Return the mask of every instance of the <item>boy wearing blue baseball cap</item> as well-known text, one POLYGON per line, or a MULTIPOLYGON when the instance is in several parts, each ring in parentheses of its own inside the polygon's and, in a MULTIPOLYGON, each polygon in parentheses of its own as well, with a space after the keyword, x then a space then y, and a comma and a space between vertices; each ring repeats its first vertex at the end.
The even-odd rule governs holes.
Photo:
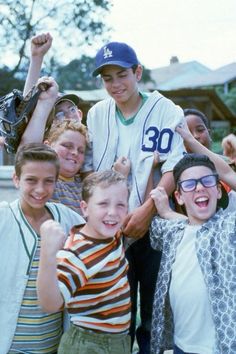
POLYGON ((93 167, 95 171, 108 169, 112 167, 117 158, 123 158, 131 160, 131 169, 129 178, 132 183, 132 188, 129 200, 129 214, 124 223, 124 231, 127 236, 138 239, 128 246, 126 253, 129 263, 129 279, 131 287, 132 313, 131 335, 133 340, 135 335, 138 285, 140 290, 141 318, 141 323, 136 334, 141 353, 150 353, 150 329, 153 297, 160 258, 160 253, 151 249, 149 241, 148 227, 155 211, 155 205, 150 197, 145 202, 145 196, 150 173, 153 167, 154 153, 158 153, 160 162, 154 172, 154 183, 164 187, 169 195, 173 191, 174 187, 172 172, 173 166, 182 156, 184 149, 182 138, 175 131, 175 125, 182 120, 183 114, 182 110, 158 92, 148 93, 140 92, 138 84, 142 77, 142 67, 133 48, 125 43, 117 42, 110 42, 102 47, 96 55, 93 76, 101 75, 105 87, 110 97, 94 105, 88 113, 87 122, 88 129, 93 148, 93 167))

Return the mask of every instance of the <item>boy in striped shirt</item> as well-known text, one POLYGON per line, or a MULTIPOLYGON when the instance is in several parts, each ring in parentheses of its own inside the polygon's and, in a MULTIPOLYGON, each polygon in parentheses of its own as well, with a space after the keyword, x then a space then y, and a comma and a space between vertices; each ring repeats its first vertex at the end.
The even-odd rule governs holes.
POLYGON ((85 178, 83 185, 81 207, 87 223, 80 227, 74 227, 65 244, 66 236, 58 223, 51 221, 44 223, 41 228, 42 245, 40 259, 40 267, 37 286, 40 303, 44 309, 50 312, 55 312, 66 306, 70 316, 71 327, 63 336, 58 350, 58 354, 91 353, 108 353, 113 354, 130 353, 130 339, 128 333, 130 322, 130 291, 127 276, 128 263, 125 258, 120 229, 127 214, 129 192, 126 178, 118 172, 110 171, 96 172, 85 178))

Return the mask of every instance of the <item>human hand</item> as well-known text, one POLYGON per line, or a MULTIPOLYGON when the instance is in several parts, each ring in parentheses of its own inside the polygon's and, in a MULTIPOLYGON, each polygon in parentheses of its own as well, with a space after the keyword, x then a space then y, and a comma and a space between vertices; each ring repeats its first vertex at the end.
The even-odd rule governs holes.
POLYGON ((57 251, 63 248, 64 245, 67 238, 67 236, 59 223, 53 220, 47 220, 42 224, 40 228, 41 244, 41 249, 42 255, 46 256, 47 257, 56 256, 57 251))
POLYGON ((31 56, 34 57, 38 56, 39 57, 44 57, 44 56, 48 51, 50 48, 51 47, 53 38, 52 37, 50 34, 51 33, 43 33, 32 37, 31 42, 31 56))
POLYGON ((183 139, 183 140, 187 142, 188 140, 193 139, 193 136, 190 131, 188 127, 187 121, 186 120, 184 116, 182 120, 177 126, 176 125, 175 131, 178 132, 183 139))
POLYGON ((160 186, 158 186, 150 192, 150 196, 154 202, 158 213, 162 218, 166 218, 166 214, 172 211, 172 209, 170 208, 168 196, 164 188, 160 186))
POLYGON ((40 78, 37 83, 36 86, 38 86, 42 91, 38 99, 43 101, 43 100, 53 101, 53 105, 55 103, 58 97, 58 90, 59 88, 57 83, 53 77, 48 77, 44 76, 40 78))
POLYGON ((151 198, 149 198, 144 204, 137 208, 132 212, 127 215, 123 224, 123 231, 124 235, 137 239, 143 237, 147 231, 150 225, 152 218, 154 214, 155 207, 153 202, 151 198))
POLYGON ((233 134, 229 134, 229 135, 224 138, 223 138, 222 142, 223 154, 228 157, 236 164, 236 136, 233 134))
POLYGON ((115 162, 113 165, 113 169, 118 172, 122 174, 127 178, 130 172, 131 166, 131 162, 128 158, 124 157, 119 157, 115 162))

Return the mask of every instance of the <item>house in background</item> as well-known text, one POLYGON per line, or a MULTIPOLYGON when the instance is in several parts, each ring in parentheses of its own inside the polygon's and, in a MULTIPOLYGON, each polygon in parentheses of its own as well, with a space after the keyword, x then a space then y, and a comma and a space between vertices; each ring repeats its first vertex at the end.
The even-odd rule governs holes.
MULTIPOLYGON (((204 112, 210 121, 212 130, 217 129, 221 129, 222 138, 229 132, 230 128, 236 126, 236 115, 223 101, 216 92, 216 87, 222 87, 224 93, 228 93, 230 89, 236 87, 236 63, 232 63, 215 70, 212 70, 196 61, 192 61, 184 63, 180 63, 177 57, 172 57, 168 66, 150 70, 152 81, 144 84, 142 82, 140 85, 141 90, 152 91, 156 89, 164 95, 183 108, 195 108, 204 112)), ((86 123, 86 118, 88 110, 97 102, 109 96, 105 89, 87 90, 66 90, 65 93, 73 93, 78 95, 81 99, 80 107, 84 114, 83 122, 86 123)), ((0 159, 4 165, 12 164, 14 157, 0 151, 0 159)))
MULTIPOLYGON (((230 64, 216 70, 212 70, 196 61, 184 63, 180 63, 177 57, 172 57, 168 66, 163 67, 151 70, 151 77, 153 81, 145 84, 141 83, 140 86, 141 90, 145 90, 152 91, 156 89, 179 105, 183 108, 195 108, 204 112, 211 122, 213 127, 218 125, 228 127, 228 129, 232 126, 236 125, 236 116, 219 96, 216 92, 215 88, 222 85, 224 92, 228 92, 229 88, 236 86, 236 63, 230 64)), ((81 97, 81 108, 84 113, 84 122, 86 119, 87 112, 92 105, 98 101, 109 96, 104 89, 97 89, 99 90, 83 91, 66 90, 66 93, 75 93, 81 97)))

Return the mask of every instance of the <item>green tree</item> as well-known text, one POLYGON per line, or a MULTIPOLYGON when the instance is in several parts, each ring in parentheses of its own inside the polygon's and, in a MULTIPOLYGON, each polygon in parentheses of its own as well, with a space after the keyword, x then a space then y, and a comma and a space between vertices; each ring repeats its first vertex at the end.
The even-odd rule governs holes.
POLYGON ((236 87, 232 87, 229 91, 228 93, 224 93, 223 87, 221 86, 216 88, 216 91, 221 98, 224 102, 230 109, 235 115, 236 113, 236 87))
POLYGON ((83 55, 80 59, 75 59, 65 66, 60 66, 57 71, 56 75, 56 79, 60 87, 61 87, 65 90, 72 89, 83 90, 87 90, 96 89, 100 87, 101 81, 99 78, 94 78, 91 74, 94 68, 94 58, 83 55))
POLYGON ((1 52, 6 54, 0 56, 0 64, 7 64, 6 53, 16 54, 18 58, 16 65, 12 70, 13 75, 22 70, 25 65, 25 58, 27 58, 27 44, 32 36, 36 33, 48 31, 53 32, 54 41, 54 48, 51 52, 55 59, 49 58, 49 62, 54 64, 58 62, 62 62, 65 57, 75 57, 75 49, 77 49, 77 56, 80 57, 80 50, 89 45, 94 44, 96 51, 96 46, 100 46, 104 37, 104 32, 107 36, 108 31, 105 22, 105 16, 108 12, 110 8, 110 0, 52 0, 48 1, 36 0, 0 0, 0 37, 1 35, 0 48, 1 52), (55 43, 57 43, 57 48, 55 48, 55 43))

